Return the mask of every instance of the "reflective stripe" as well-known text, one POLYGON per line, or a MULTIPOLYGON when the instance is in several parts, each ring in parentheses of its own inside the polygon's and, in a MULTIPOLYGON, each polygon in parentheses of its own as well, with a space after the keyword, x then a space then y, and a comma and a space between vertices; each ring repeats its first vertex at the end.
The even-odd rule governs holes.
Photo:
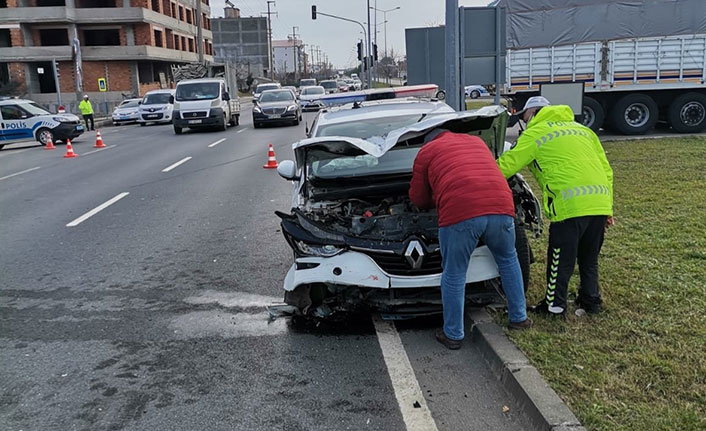
POLYGON ((556 130, 538 138, 535 142, 537 144, 538 148, 550 141, 561 136, 589 136, 589 134, 586 130, 578 129, 571 129, 563 128, 560 130, 556 130))
POLYGON ((583 185, 565 189, 560 192, 564 200, 568 200, 579 196, 594 195, 592 194, 601 195, 610 195, 610 191, 607 185, 583 185))
POLYGON ((547 284, 546 299, 551 305, 555 297, 556 286, 556 282, 558 274, 558 270, 560 255, 560 248, 553 248, 552 260, 550 270, 549 279, 547 284))

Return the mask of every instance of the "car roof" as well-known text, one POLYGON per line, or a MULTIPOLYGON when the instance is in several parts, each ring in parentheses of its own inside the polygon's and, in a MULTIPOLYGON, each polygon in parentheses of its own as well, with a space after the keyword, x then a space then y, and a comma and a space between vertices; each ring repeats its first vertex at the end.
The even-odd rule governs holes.
POLYGON ((192 83, 213 82, 225 82, 224 78, 199 78, 197 79, 187 79, 179 82, 178 84, 185 83, 192 83))
POLYGON ((0 105, 14 104, 21 103, 37 103, 33 101, 26 99, 19 99, 9 98, 7 99, 0 99, 0 105))
POLYGON ((364 102, 357 108, 353 109, 354 104, 348 104, 323 110, 319 115, 317 122, 317 127, 322 125, 346 123, 356 121, 362 121, 374 118, 399 116, 419 114, 420 116, 431 112, 448 113, 455 112, 452 108, 444 102, 418 99, 414 98, 408 98, 404 99, 399 99, 364 102))

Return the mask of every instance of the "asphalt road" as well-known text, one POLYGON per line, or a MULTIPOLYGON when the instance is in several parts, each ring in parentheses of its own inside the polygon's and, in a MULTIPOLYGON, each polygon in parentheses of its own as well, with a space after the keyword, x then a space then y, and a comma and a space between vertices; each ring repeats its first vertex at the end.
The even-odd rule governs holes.
POLYGON ((436 319, 394 325, 363 316, 342 327, 302 325, 283 318, 268 324, 265 306, 282 298, 281 285, 292 258, 272 211, 289 209, 291 186, 273 171, 264 169, 268 142, 273 144, 279 161, 292 158, 291 143, 304 136, 304 126, 253 129, 248 106, 241 125, 224 132, 173 134, 171 126, 121 126, 101 130, 107 149, 93 152, 93 132, 74 141, 77 158, 63 159, 64 145, 51 152, 31 144, 0 150, 0 430, 398 430, 410 429, 467 430, 521 430, 526 428, 470 340, 457 352, 446 351, 432 337, 436 319), (424 426, 423 411, 430 412, 432 428, 424 426))

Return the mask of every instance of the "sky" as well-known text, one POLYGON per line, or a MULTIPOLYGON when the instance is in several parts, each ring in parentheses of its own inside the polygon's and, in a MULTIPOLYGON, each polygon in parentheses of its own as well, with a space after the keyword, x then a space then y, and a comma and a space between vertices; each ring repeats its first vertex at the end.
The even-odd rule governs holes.
MULTIPOLYGON (((353 67, 356 63, 356 43, 362 36, 360 27, 356 24, 321 16, 315 20, 311 20, 311 5, 315 4, 319 11, 352 19, 361 22, 367 22, 367 0, 276 0, 276 4, 270 8, 279 14, 272 17, 273 39, 286 39, 293 31, 293 26, 297 27, 297 37, 302 39, 305 44, 317 46, 329 56, 329 61, 338 68, 353 67)), ((400 9, 387 13, 387 51, 394 49, 395 55, 403 55, 405 49, 404 38, 404 28, 424 27, 444 24, 445 0, 369 0, 371 5, 381 10, 388 10, 399 6, 400 9)), ((241 16, 257 16, 268 10, 266 0, 231 0, 241 11, 241 16)), ((378 51, 381 56, 384 49, 385 33, 382 13, 378 12, 378 51)), ((222 17, 225 0, 211 0, 211 17, 222 17)), ((489 0, 459 0, 460 6, 485 6, 489 0)), ((374 25, 375 19, 371 10, 371 21, 374 25)))

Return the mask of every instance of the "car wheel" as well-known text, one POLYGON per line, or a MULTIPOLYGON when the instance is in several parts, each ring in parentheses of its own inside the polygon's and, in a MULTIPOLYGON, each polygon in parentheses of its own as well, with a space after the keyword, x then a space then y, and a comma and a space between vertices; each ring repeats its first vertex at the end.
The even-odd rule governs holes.
POLYGON ((239 116, 240 118, 239 114, 236 114, 235 117, 235 125, 238 126, 239 124, 239 116))
POLYGON ((658 107, 652 98, 644 94, 636 93, 627 95, 617 101, 612 109, 611 114, 613 126, 621 133, 627 135, 636 135, 643 134, 654 127, 658 119, 659 112, 658 107))
POLYGON ((173 126, 173 127, 175 134, 179 135, 182 134, 183 130, 182 128, 177 126, 173 126))
POLYGON ((50 139, 53 141, 55 140, 54 136, 50 129, 46 128, 42 128, 37 131, 36 135, 36 139, 40 144, 44 146, 47 145, 48 140, 50 139))
POLYGON ((254 128, 260 128, 260 123, 256 122, 254 122, 253 125, 254 128))
POLYGON ((600 103, 594 99, 589 97, 585 97, 583 103, 583 125, 596 132, 603 126, 605 118, 605 111, 600 103))
POLYGON ((300 124, 300 120, 298 116, 293 122, 294 127, 295 126, 298 126, 300 124))
POLYGON ((690 92, 678 97, 669 105, 668 118, 670 126, 676 131, 680 133, 697 133, 706 130, 706 96, 698 93, 690 92))
POLYGON ((142 127, 146 126, 146 122, 141 122, 139 123, 141 127, 142 127))
POLYGON ((472 90, 470 96, 472 99, 476 99, 480 97, 480 92, 476 90, 472 90))

